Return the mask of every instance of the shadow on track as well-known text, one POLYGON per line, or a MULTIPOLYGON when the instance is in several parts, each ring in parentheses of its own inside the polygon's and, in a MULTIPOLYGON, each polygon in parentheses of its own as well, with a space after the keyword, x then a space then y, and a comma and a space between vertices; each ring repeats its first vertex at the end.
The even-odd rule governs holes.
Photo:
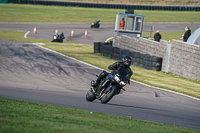
POLYGON ((164 110, 157 109, 149 108, 142 107, 136 106, 126 105, 118 104, 107 103, 106 105, 115 106, 128 108, 141 109, 147 110, 158 111, 166 111, 164 110))

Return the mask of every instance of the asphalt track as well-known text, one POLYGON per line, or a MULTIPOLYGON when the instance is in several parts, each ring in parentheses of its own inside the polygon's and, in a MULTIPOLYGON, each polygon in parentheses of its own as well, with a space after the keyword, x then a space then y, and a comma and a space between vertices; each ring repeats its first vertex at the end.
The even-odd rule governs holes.
MULTIPOLYGON (((58 29, 58 31, 59 35, 62 31, 63 32, 65 36, 64 42, 70 42, 86 44, 92 44, 95 42, 104 42, 107 38, 115 36, 114 35, 114 23, 99 23, 101 24, 99 29, 94 28, 90 28, 91 23, 75 23, 77 24, 69 23, 0 23, 0 30, 11 30, 27 32, 30 31, 27 35, 27 38, 31 38, 42 39, 52 40, 56 29, 58 29), (74 30, 74 35, 75 36, 71 37, 71 31, 74 30), (36 27, 36 34, 33 33, 34 27, 36 27), (87 37, 85 37, 85 31, 87 31, 87 37)), ((200 27, 200 23, 145 23, 143 27, 143 32, 150 32, 151 30, 151 26, 154 26, 154 33, 156 30, 160 30, 160 32, 165 31, 183 31, 183 35, 185 31, 184 32, 185 26, 189 26, 191 30, 195 30, 200 27)), ((182 36, 181 34, 180 37, 182 36)))
MULTIPOLYGON (((125 116, 129 116, 132 118, 157 122, 191 128, 200 130, 200 100, 174 93, 143 85, 139 83, 133 82, 125 87, 126 91, 121 95, 116 96, 107 104, 101 104, 97 99, 93 102, 88 102, 85 100, 85 96, 90 86, 90 81, 96 78, 95 74, 99 74, 102 70, 74 59, 48 50, 31 43, 0 40, 0 96, 22 100, 70 107, 97 112, 101 112, 116 115, 125 116)), ((18 28, 22 31, 28 30, 25 28, 18 28)), ((1 26, 0 30, 6 27, 1 26)))

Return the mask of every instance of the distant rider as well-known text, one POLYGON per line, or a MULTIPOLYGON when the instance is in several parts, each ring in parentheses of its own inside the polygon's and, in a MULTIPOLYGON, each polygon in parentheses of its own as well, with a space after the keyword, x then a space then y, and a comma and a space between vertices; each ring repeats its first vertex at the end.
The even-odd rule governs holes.
MULTIPOLYGON (((108 65, 108 69, 113 70, 119 70, 126 69, 126 71, 128 71, 129 75, 128 73, 128 77, 126 77, 129 81, 130 84, 130 77, 131 77, 133 73, 130 67, 132 60, 133 59, 129 56, 125 56, 122 58, 122 62, 116 62, 113 64, 109 66, 108 65)), ((97 86, 101 80, 103 78, 107 76, 109 74, 105 71, 102 71, 99 75, 97 79, 95 80, 97 81, 93 81, 92 85, 94 88, 97 87, 97 86)))

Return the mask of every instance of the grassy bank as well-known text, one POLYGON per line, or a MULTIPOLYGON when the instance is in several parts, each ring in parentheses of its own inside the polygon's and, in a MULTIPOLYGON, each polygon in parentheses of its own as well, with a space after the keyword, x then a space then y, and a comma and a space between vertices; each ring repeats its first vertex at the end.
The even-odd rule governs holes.
MULTIPOLYGON (((93 51, 93 46, 84 44, 68 43, 57 44, 55 43, 50 42, 50 40, 28 39, 30 38, 26 39, 22 36, 26 33, 23 32, 11 31, 0 31, 0 39, 11 40, 17 41, 36 42, 40 43, 41 42, 47 44, 47 45, 43 46, 75 58, 79 60, 83 61, 101 68, 107 70, 108 64, 111 64, 115 62, 115 60, 105 57, 104 57, 99 54, 94 54, 93 51)), ((177 76, 170 73, 159 72, 145 69, 133 66, 132 67, 134 73, 132 77, 132 79, 154 86, 171 90, 185 94, 199 98, 200 98, 200 81, 198 81, 187 79, 182 78, 177 76)))
MULTIPOLYGON (((91 8, 72 7, 54 6, 31 5, 17 4, 0 4, 0 22, 22 22, 22 23, 26 22, 30 23, 34 22, 45 23, 91 23, 96 20, 101 20, 101 22, 105 22, 114 23, 116 19, 116 13, 119 12, 125 12, 125 10, 123 9, 113 9, 91 8)), ((151 11, 139 10, 135 10, 135 14, 140 14, 145 16, 144 22, 163 22, 192 23, 200 23, 200 12, 188 11, 151 11)))
MULTIPOLYGON (((185 33, 185 31, 168 31, 166 32, 159 32, 161 35, 163 40, 167 40, 168 41, 174 39, 176 39, 177 40, 183 36, 181 35, 185 33)), ((150 33, 142 33, 142 37, 150 37, 151 39, 152 35, 151 37, 150 33)), ((155 34, 154 32, 153 36, 155 34)), ((192 30, 191 32, 193 32, 192 30)))
POLYGON ((129 117, 123 117, 94 112, 90 114, 90 111, 85 111, 72 108, 44 104, 38 103, 34 103, 16 100, 9 99, 0 97, 0 133, 6 133, 10 132, 15 133, 20 133, 24 132, 31 133, 56 133, 81 133, 79 132, 86 133, 114 133, 118 132, 129 133, 135 132, 136 133, 147 133, 145 132, 152 133, 158 132, 167 133, 171 132, 176 133, 196 133, 200 131, 196 130, 183 128, 171 125, 160 124, 153 122, 143 121, 132 119, 129 117))

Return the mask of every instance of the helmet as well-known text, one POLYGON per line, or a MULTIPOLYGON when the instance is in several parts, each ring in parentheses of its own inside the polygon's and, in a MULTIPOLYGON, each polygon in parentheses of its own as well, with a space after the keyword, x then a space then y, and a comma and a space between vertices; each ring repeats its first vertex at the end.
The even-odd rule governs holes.
POLYGON ((124 56, 122 59, 123 64, 126 66, 130 66, 132 61, 132 58, 129 56, 124 56))

